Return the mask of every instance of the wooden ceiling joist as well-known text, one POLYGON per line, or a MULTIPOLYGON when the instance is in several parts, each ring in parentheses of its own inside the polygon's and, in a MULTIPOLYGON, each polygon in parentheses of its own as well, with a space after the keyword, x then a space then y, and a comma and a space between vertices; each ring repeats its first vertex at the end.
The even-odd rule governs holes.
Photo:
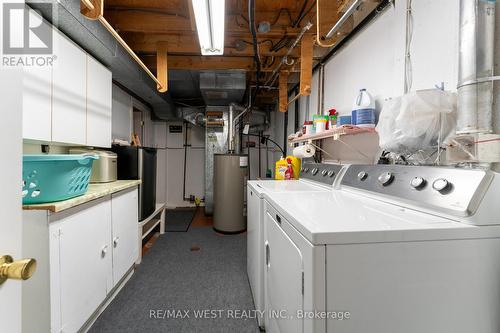
MULTIPOLYGON (((142 33, 127 33, 123 35, 132 49, 139 53, 151 53, 156 51, 156 45, 158 41, 167 41, 169 45, 169 54, 194 55, 192 56, 200 55, 200 48, 196 35, 170 35, 166 34, 146 35, 142 33)), ((229 37, 225 39, 225 51, 224 56, 253 56, 253 51, 251 39, 248 40, 239 38, 229 37)), ((277 44, 279 39, 259 39, 259 52, 262 57, 280 57, 285 55, 287 49, 284 47, 277 51, 272 51, 272 46, 277 44)), ((299 58, 299 50, 294 50, 290 56, 299 58)))
POLYGON ((282 70, 279 74, 279 111, 282 112, 287 112, 288 108, 288 72, 282 70))
POLYGON ((168 49, 168 42, 161 41, 157 43, 156 55, 157 63, 157 77, 160 82, 157 86, 158 91, 162 92, 166 92, 168 89, 168 61, 167 63, 168 55, 167 57, 168 49))
MULTIPOLYGON (((237 57, 215 56, 205 57, 207 56, 182 56, 169 54, 168 59, 168 69, 175 69, 198 70, 212 70, 238 69, 250 71, 255 71, 255 66, 253 57, 237 57)), ((153 70, 156 70, 156 55, 146 55, 142 57, 145 64, 153 70)), ((261 72, 267 73, 272 71, 272 68, 263 68, 261 72)), ((299 70, 295 68, 291 68, 290 71, 299 72, 299 70)))

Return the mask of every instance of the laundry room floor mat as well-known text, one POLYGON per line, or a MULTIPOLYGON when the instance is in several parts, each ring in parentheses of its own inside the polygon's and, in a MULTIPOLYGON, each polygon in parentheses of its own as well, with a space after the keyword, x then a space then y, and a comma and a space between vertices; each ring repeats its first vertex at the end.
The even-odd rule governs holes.
POLYGON ((165 232, 187 232, 192 222, 196 212, 196 209, 175 209, 166 211, 165 228, 165 232))

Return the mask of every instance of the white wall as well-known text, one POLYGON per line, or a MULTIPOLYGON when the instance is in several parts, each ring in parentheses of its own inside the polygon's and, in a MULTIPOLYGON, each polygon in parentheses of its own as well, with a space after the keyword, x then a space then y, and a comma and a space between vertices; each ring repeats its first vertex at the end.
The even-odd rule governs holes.
MULTIPOLYGON (((168 125, 183 125, 183 122, 170 123, 152 120, 152 112, 149 107, 114 85, 113 90, 113 107, 112 124, 113 138, 130 141, 133 128, 133 108, 143 111, 143 138, 142 145, 157 148, 157 179, 156 194, 158 203, 166 203, 168 207, 174 207, 193 206, 189 202, 183 200, 184 164, 184 133, 176 134, 168 132, 168 125)), ((204 128, 189 125, 188 142, 191 146, 187 150, 186 187, 186 196, 193 195, 199 198, 204 198, 204 184, 205 136, 204 128)), ((26 145, 26 149, 30 151, 37 151, 40 146, 26 145)))
MULTIPOLYGON (((183 122, 168 122, 166 125, 166 200, 168 207, 178 207, 193 206, 188 201, 184 201, 183 194, 184 172, 184 127, 182 133, 169 133, 169 125, 183 125, 183 122)), ((194 195, 199 198, 203 198, 205 190, 204 184, 205 176, 205 129, 197 126, 188 125, 188 144, 192 146, 187 148, 186 181, 186 198, 190 195, 194 195)))
MULTIPOLYGON (((350 114, 353 102, 359 90, 365 88, 376 97, 378 111, 380 111, 385 100, 404 94, 404 69, 406 10, 406 1, 396 1, 395 7, 391 7, 366 27, 325 64, 324 111, 335 107, 341 114, 350 114)), ((414 27, 413 40, 411 49, 413 80, 412 90, 429 89, 444 82, 446 90, 456 91, 458 62, 458 50, 459 0, 413 0, 414 27)), ((372 144, 377 135, 369 135, 359 138, 345 137, 346 142, 353 145, 354 149, 349 149, 345 145, 328 143, 325 148, 338 160, 365 163, 378 154, 378 147, 372 144), (356 150, 365 153, 369 158, 361 155, 356 150)), ((313 76, 311 97, 300 97, 300 113, 299 118, 301 125, 306 117, 307 102, 310 110, 309 120, 317 111, 318 71, 313 76)))

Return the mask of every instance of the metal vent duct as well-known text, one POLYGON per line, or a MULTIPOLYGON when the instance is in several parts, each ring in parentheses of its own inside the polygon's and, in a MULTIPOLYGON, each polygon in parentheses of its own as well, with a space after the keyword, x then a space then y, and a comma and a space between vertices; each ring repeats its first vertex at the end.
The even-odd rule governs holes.
POLYGON ((232 103, 239 103, 242 101, 246 88, 246 72, 242 70, 229 70, 225 71, 204 71, 200 72, 200 91, 207 106, 226 106, 232 103))

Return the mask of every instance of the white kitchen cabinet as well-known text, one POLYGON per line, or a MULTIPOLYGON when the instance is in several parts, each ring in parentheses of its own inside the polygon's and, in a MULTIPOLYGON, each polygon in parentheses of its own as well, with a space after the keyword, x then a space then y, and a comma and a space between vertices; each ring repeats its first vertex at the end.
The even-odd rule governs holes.
POLYGON ((23 139, 51 142, 51 122, 52 116, 51 85, 52 69, 49 67, 24 67, 23 88, 23 139))
POLYGON ((102 199, 100 202, 77 212, 73 212, 69 215, 55 216, 58 220, 51 225, 51 229, 59 233, 59 249, 58 253, 59 263, 58 277, 60 285, 60 319, 62 332, 77 332, 105 299, 108 293, 112 288, 112 276, 111 213, 111 201, 102 199))
POLYGON ((135 186, 63 211, 54 213, 46 210, 23 210, 23 238, 26 242, 23 246, 23 256, 36 258, 38 265, 36 276, 23 284, 23 316, 30 319, 23 324, 29 331, 52 332, 72 333, 87 329, 85 325, 93 316, 119 289, 117 284, 124 283, 124 277, 133 267, 138 255, 138 190, 135 186))
MULTIPOLYGON (((26 139, 42 141, 51 141, 51 124, 52 102, 52 70, 51 66, 23 66, 23 138, 26 139)), ((42 19, 40 15, 34 11, 31 10, 27 12, 30 16, 30 23, 34 20, 40 20, 40 24, 46 27, 47 30, 52 31, 48 23, 42 19)))
POLYGON ((139 252, 137 238, 138 240, 138 194, 136 189, 132 191, 116 193, 112 197, 112 233, 113 237, 112 241, 113 249, 113 277, 114 285, 118 284, 137 259, 139 252))
POLYGON ((112 135, 112 73, 105 67, 89 55, 87 55, 87 100, 86 104, 87 108, 86 138, 88 146, 100 147, 107 148, 111 147, 112 135))
POLYGON ((86 106, 86 87, 87 65, 87 54, 59 31, 54 30, 54 55, 56 58, 53 63, 52 96, 52 141, 71 144, 86 144, 86 121, 87 117, 86 106))

